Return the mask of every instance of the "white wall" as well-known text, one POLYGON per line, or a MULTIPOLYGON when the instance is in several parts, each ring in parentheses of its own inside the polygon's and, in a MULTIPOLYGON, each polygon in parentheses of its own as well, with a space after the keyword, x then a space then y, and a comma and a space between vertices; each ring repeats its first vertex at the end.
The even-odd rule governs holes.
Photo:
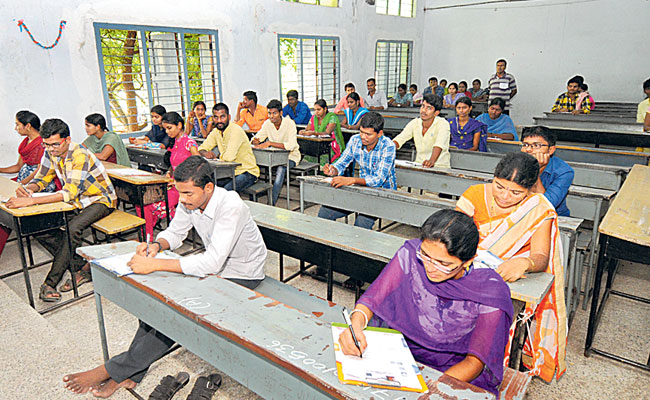
POLYGON ((74 141, 80 141, 84 139, 83 119, 88 113, 97 112, 105 114, 94 33, 93 22, 192 28, 219 30, 221 72, 224 101, 234 109, 244 90, 256 90, 261 104, 279 96, 279 78, 277 60, 277 33, 338 36, 341 44, 341 86, 351 80, 362 90, 365 86, 365 79, 373 74, 375 41, 379 39, 414 40, 413 78, 420 76, 421 32, 424 22, 424 13, 419 10, 415 19, 376 15, 375 9, 361 0, 340 0, 341 6, 337 9, 290 3, 277 0, 195 0, 184 2, 173 0, 66 0, 46 2, 39 0, 3 0, 0 4, 2 34, 0 41, 0 128, 4 133, 0 141, 0 166, 15 162, 20 137, 13 131, 15 113, 22 109, 32 110, 43 120, 50 117, 60 117, 70 125, 74 141), (23 19, 37 40, 49 44, 56 38, 59 20, 66 19, 67 25, 59 45, 51 50, 44 50, 32 43, 25 32, 21 33, 13 20, 23 19))
MULTIPOLYGON (((566 90, 566 81, 575 74, 583 75, 597 106, 598 101, 642 101, 643 97, 642 82, 650 77, 650 2, 646 0, 531 0, 511 3, 498 2, 491 4, 424 11, 425 27, 434 29, 427 43, 423 43, 421 83, 431 74, 451 81, 480 79, 485 83, 494 70, 496 59, 505 58, 508 62, 507 71, 515 76, 519 92, 513 101, 514 106, 512 114, 516 124, 529 124, 533 122, 532 117, 549 111, 557 95, 566 90)), ((479 0, 448 1, 426 0, 427 7, 475 3, 479 0)))

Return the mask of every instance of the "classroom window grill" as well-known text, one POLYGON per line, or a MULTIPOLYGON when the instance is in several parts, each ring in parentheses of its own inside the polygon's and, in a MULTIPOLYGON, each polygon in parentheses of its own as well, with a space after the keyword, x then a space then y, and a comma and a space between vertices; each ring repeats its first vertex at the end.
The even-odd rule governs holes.
POLYGON ((329 7, 338 7, 339 0, 282 0, 285 1, 304 4, 317 5, 329 7))
POLYGON ((385 91, 386 95, 390 97, 396 93, 398 85, 403 83, 409 86, 411 81, 412 49, 413 45, 411 41, 376 41, 375 75, 378 88, 385 91))
POLYGON ((340 68, 339 45, 339 39, 334 37, 314 37, 278 35, 278 45, 280 72, 280 98, 284 99, 289 90, 294 89, 298 91, 301 100, 305 102, 311 107, 317 99, 323 99, 329 104, 335 104, 338 99, 340 80, 339 72, 340 68))
POLYGON ((149 123, 149 109, 155 105, 161 104, 169 111, 176 111, 186 118, 194 101, 201 100, 211 105, 222 100, 217 32, 181 29, 126 26, 101 24, 95 24, 100 70, 103 83, 103 91, 109 129, 121 133, 142 131, 149 123))
POLYGON ((416 5, 417 0, 376 0, 375 7, 376 5, 376 13, 379 14, 395 16, 406 17, 411 18, 415 17, 415 13, 416 5))

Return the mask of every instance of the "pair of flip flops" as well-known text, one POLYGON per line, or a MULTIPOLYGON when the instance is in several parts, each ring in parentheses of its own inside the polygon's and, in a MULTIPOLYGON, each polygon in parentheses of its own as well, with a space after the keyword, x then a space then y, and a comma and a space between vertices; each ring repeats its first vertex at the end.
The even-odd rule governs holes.
MULTIPOLYGON (((171 400, 175 394, 189 382, 190 378, 189 374, 185 372, 180 372, 174 377, 168 375, 162 378, 159 384, 149 396, 149 400, 171 400)), ((195 384, 186 400, 210 400, 221 385, 222 381, 221 375, 217 374, 212 374, 206 377, 204 376, 197 378, 195 384)))
MULTIPOLYGON (((74 277, 79 276, 77 283, 77 289, 84 284, 92 281, 92 277, 90 272, 82 270, 74 274, 74 277)), ((62 292, 68 292, 73 290, 72 279, 67 279, 64 283, 59 289, 62 292)))

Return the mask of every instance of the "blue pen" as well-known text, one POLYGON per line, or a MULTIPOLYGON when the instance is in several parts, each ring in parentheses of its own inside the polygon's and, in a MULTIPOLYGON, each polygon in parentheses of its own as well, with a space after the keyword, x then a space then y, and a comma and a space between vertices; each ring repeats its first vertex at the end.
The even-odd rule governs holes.
POLYGON ((356 347, 359 349, 360 357, 361 359, 362 357, 362 353, 361 349, 360 344, 354 332, 348 312, 346 308, 347 307, 343 307, 342 311, 345 323, 347 324, 352 336, 354 342, 356 347))

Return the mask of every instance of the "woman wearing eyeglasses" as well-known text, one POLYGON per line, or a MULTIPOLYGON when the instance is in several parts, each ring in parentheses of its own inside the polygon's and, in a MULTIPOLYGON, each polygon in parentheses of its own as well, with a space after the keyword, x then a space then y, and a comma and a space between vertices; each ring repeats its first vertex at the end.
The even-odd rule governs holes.
MULTIPOLYGON (((497 395, 503 376, 504 354, 513 312, 509 288, 494 270, 486 268, 475 268, 474 259, 479 241, 479 234, 473 220, 463 213, 452 210, 441 210, 430 216, 420 228, 421 239, 407 240, 360 299, 351 315, 352 325, 363 352, 368 347, 363 331, 367 325, 393 328, 402 332, 413 355, 417 361, 463 381, 469 382, 497 395)), ((343 354, 360 355, 348 329, 338 337, 343 354)))
POLYGON ((524 347, 523 365, 549 383, 556 372, 559 379, 566 370, 565 354, 567 323, 564 296, 564 274, 561 262, 561 246, 556 212, 552 204, 544 195, 533 192, 532 188, 538 180, 540 165, 533 155, 520 152, 506 154, 496 167, 492 183, 472 186, 461 197, 457 203, 457 209, 472 217, 478 228, 480 236, 479 250, 487 250, 504 261, 495 269, 504 280, 510 282, 525 278, 526 273, 545 272, 554 274, 554 282, 549 292, 539 305, 526 304, 526 316, 533 316, 529 336, 524 347))

